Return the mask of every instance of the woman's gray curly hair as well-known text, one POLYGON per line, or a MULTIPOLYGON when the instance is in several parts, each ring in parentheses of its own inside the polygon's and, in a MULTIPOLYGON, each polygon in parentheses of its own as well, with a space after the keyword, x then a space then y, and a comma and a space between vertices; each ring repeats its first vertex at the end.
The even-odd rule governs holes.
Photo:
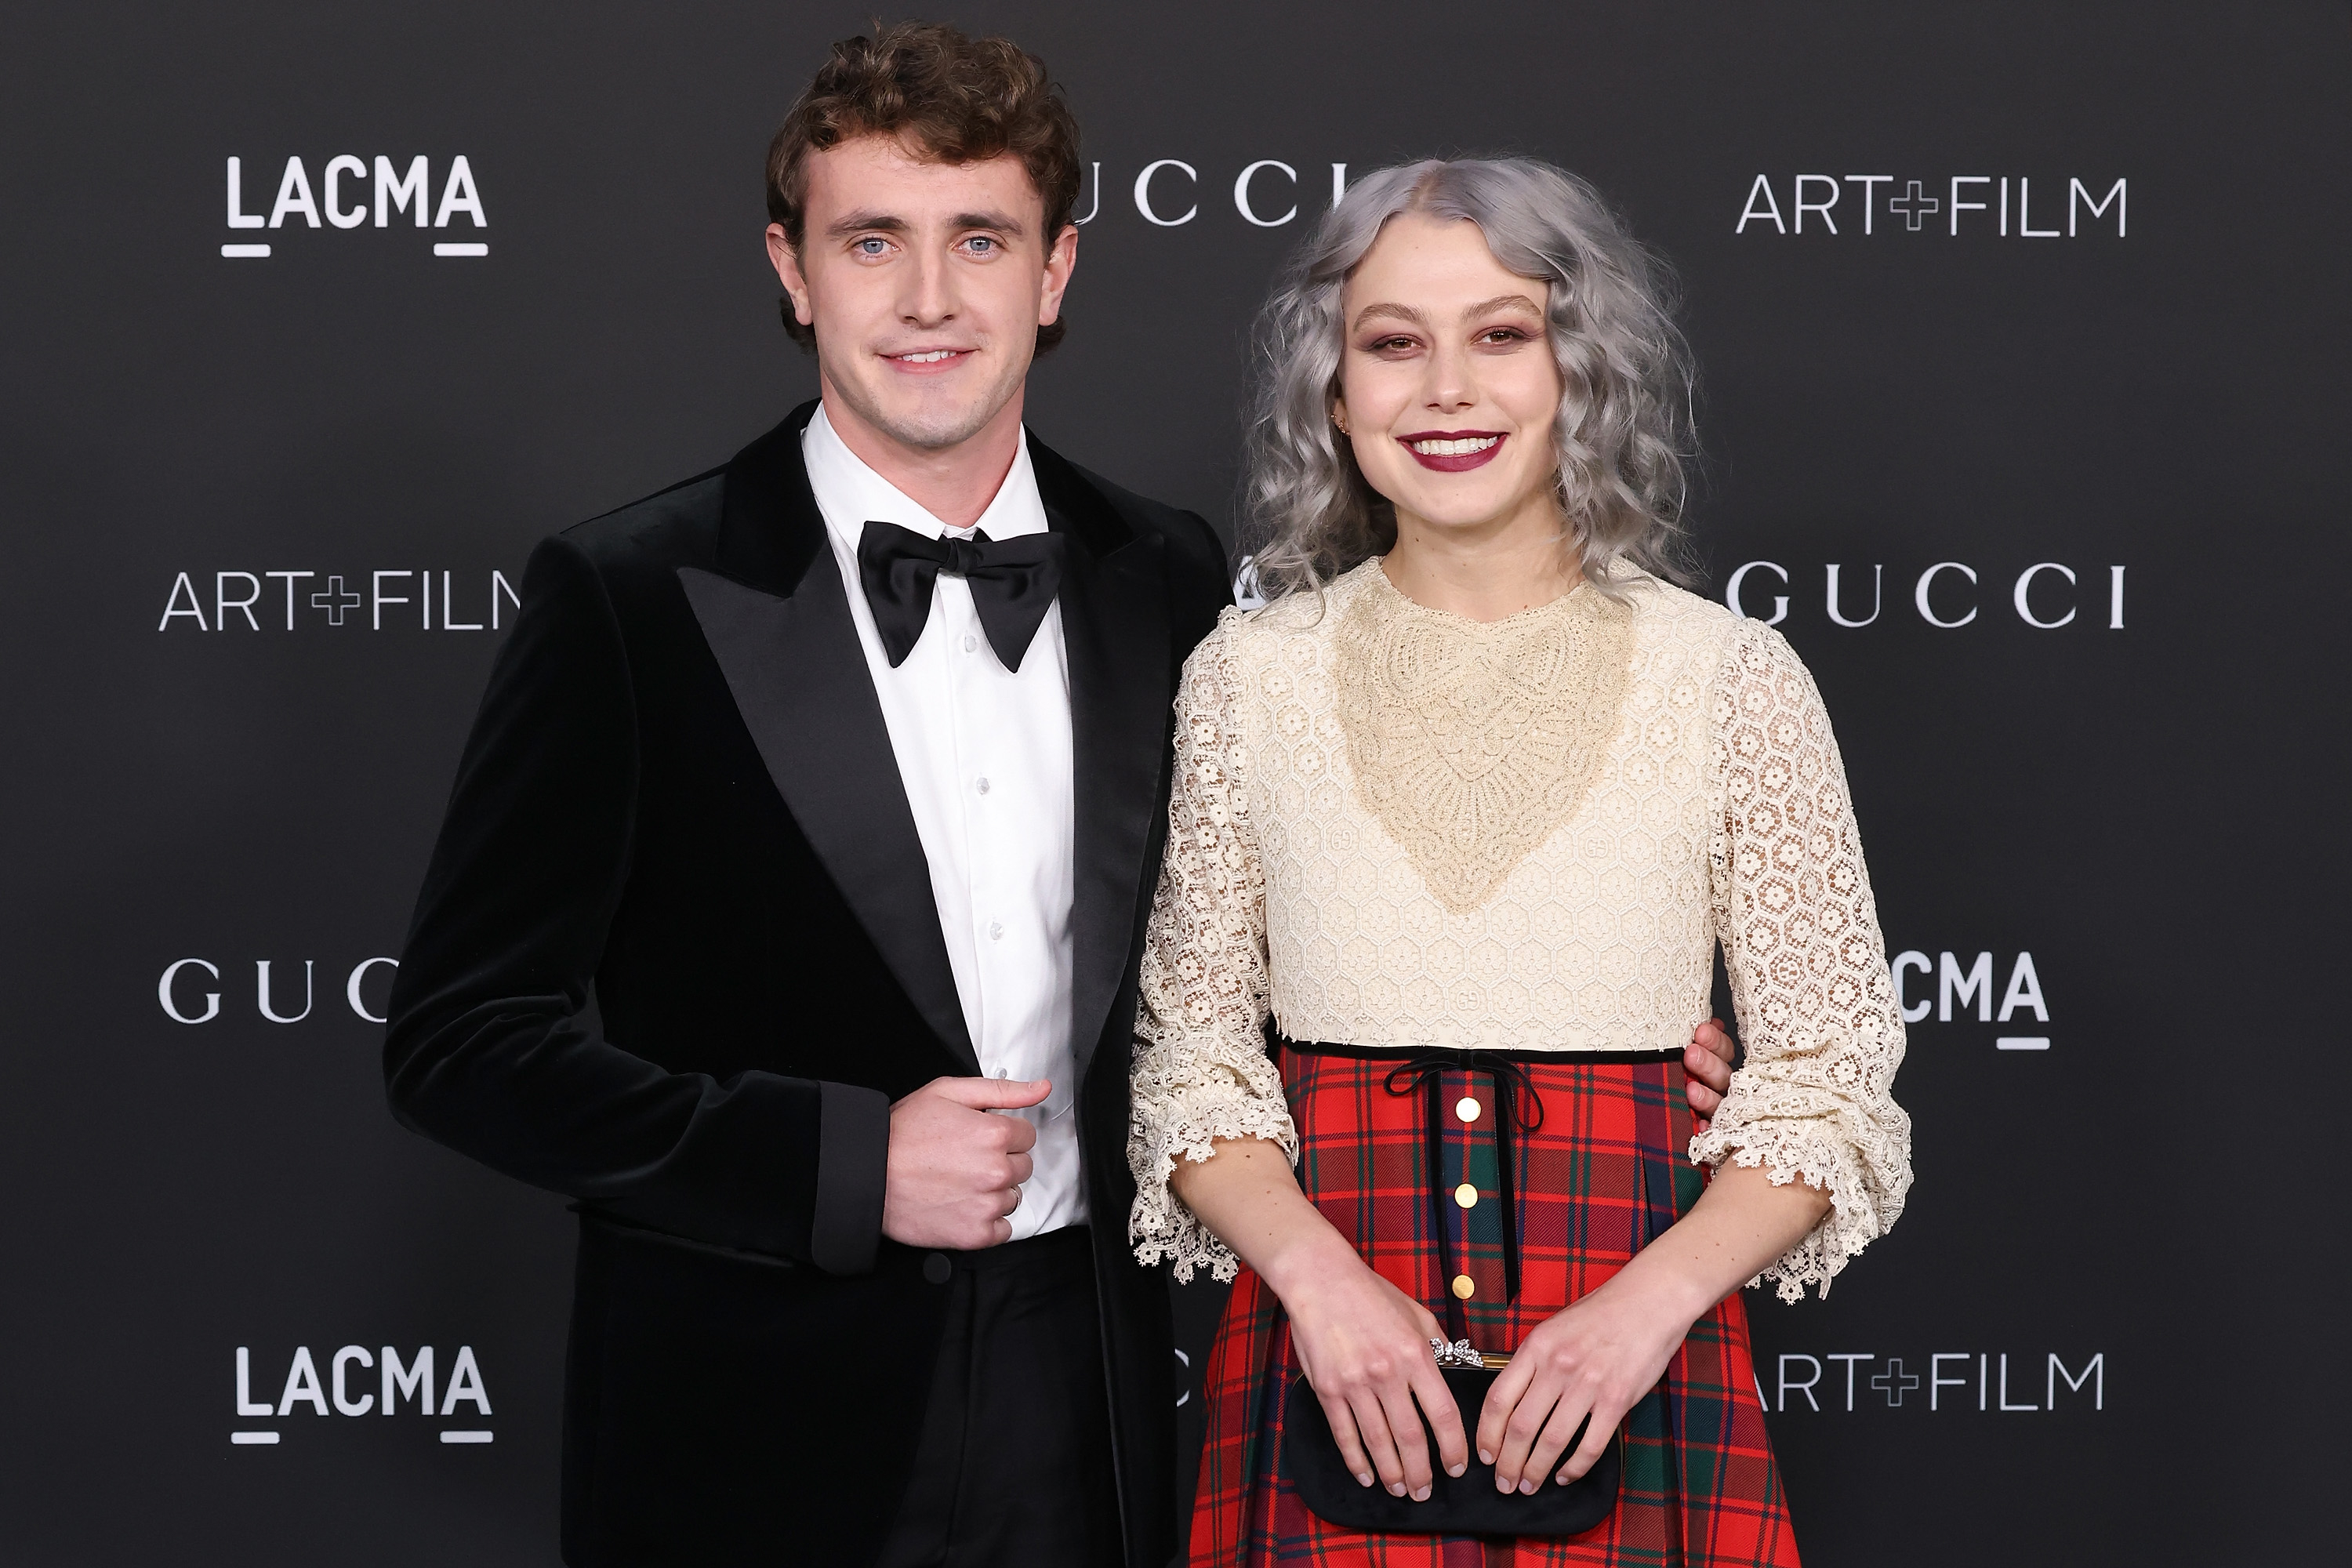
POLYGON ((1255 343, 1262 379, 1245 452, 1244 539, 1256 545, 1252 566, 1265 597, 1315 589, 1394 543, 1394 509, 1370 486, 1331 420, 1344 338, 1340 293, 1389 218, 1407 211, 1476 224, 1496 260, 1512 272, 1549 283, 1548 329, 1564 389, 1555 426, 1559 498, 1583 576, 1613 597, 1622 594, 1625 564, 1674 582, 1691 580, 1682 524, 1692 432, 1690 355, 1671 315, 1670 276, 1583 180, 1540 161, 1513 158, 1416 162, 1382 170, 1355 184, 1287 263, 1258 320, 1255 343))

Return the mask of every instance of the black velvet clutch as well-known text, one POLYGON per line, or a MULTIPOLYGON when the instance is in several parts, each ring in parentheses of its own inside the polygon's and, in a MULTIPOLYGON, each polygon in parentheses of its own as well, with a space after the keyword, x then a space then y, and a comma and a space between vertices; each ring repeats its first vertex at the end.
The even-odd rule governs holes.
MULTIPOLYGON (((1473 1446, 1468 1468, 1459 1479, 1435 1469, 1432 1495, 1425 1502, 1391 1495, 1381 1484, 1360 1486, 1343 1461, 1321 1403, 1303 1375, 1294 1379, 1287 1392, 1285 1414, 1284 1468, 1308 1510, 1331 1523, 1364 1531, 1528 1538, 1571 1536, 1603 1522, 1614 1508, 1620 1482, 1621 1439, 1612 1435, 1608 1448, 1587 1474, 1564 1487, 1549 1474, 1534 1494, 1497 1492, 1493 1467, 1477 1460, 1474 1437, 1483 1403, 1500 1368, 1441 1367, 1473 1446)), ((1437 1455, 1433 1433, 1428 1438, 1433 1465, 1437 1455)))

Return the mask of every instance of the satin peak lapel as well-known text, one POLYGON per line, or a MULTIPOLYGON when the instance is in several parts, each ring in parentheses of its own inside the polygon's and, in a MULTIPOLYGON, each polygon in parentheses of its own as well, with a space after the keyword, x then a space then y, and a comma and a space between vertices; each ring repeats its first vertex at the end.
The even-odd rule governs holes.
POLYGON ((772 781, 818 857, 907 994, 966 1074, 980 1073, 940 929, 928 865, 838 573, 827 550, 814 558, 784 597, 693 567, 677 572, 685 593, 772 781))
MULTIPOLYGON (((1142 901, 1150 896, 1145 867, 1171 733, 1170 637, 1160 539, 1146 533, 1132 535, 1103 556, 1074 548, 1063 598, 1063 618, 1070 669, 1075 790, 1074 835, 1072 1047, 1081 1082, 1102 1035, 1132 952, 1142 901)), ((1064 522, 1056 496, 1048 499, 1057 529, 1064 522)))

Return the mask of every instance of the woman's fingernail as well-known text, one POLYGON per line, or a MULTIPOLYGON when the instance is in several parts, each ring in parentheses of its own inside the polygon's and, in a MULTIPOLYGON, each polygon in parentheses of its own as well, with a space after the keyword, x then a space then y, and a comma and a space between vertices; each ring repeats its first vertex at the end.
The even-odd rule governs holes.
POLYGON ((1478 1452, 1479 1460, 1481 1464, 1491 1466, 1495 1462, 1492 1454, 1482 1447, 1478 1452))
POLYGON ((1427 1501, 1431 1496, 1433 1489, 1430 1486, 1425 1486, 1412 1492, 1412 1500, 1417 1502, 1427 1501))
POLYGON ((1538 1483, 1533 1478, 1521 1480, 1518 1490, 1523 1494, 1532 1494, 1538 1488, 1538 1483))
POLYGON ((1496 1484, 1499 1492, 1507 1493, 1512 1492, 1515 1489, 1513 1483, 1498 1475, 1496 1484))
POLYGON ((1446 1471, 1450 1477, 1458 1479, 1466 1472, 1466 1464, 1454 1466, 1446 1471))
POLYGON ((1374 1478, 1370 1472, 1360 1472, 1356 1477, 1360 1485, 1368 1488, 1373 1483, 1374 1478))
POLYGON ((1564 1468, 1555 1479, 1558 1483, 1564 1486, 1570 1483, 1571 1478, 1564 1468))
POLYGON ((1388 1489, 1391 1495, 1401 1497, 1406 1495, 1406 1489, 1402 1482, 1390 1484, 1388 1489))

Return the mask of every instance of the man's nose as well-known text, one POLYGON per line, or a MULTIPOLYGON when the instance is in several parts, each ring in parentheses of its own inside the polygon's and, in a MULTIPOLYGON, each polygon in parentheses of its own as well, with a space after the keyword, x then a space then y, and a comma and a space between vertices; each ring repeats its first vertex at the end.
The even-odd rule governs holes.
POLYGON ((901 269, 902 291, 898 303, 899 314, 909 324, 927 326, 939 325, 954 318, 956 308, 952 274, 946 258, 934 253, 918 251, 910 267, 901 269))

